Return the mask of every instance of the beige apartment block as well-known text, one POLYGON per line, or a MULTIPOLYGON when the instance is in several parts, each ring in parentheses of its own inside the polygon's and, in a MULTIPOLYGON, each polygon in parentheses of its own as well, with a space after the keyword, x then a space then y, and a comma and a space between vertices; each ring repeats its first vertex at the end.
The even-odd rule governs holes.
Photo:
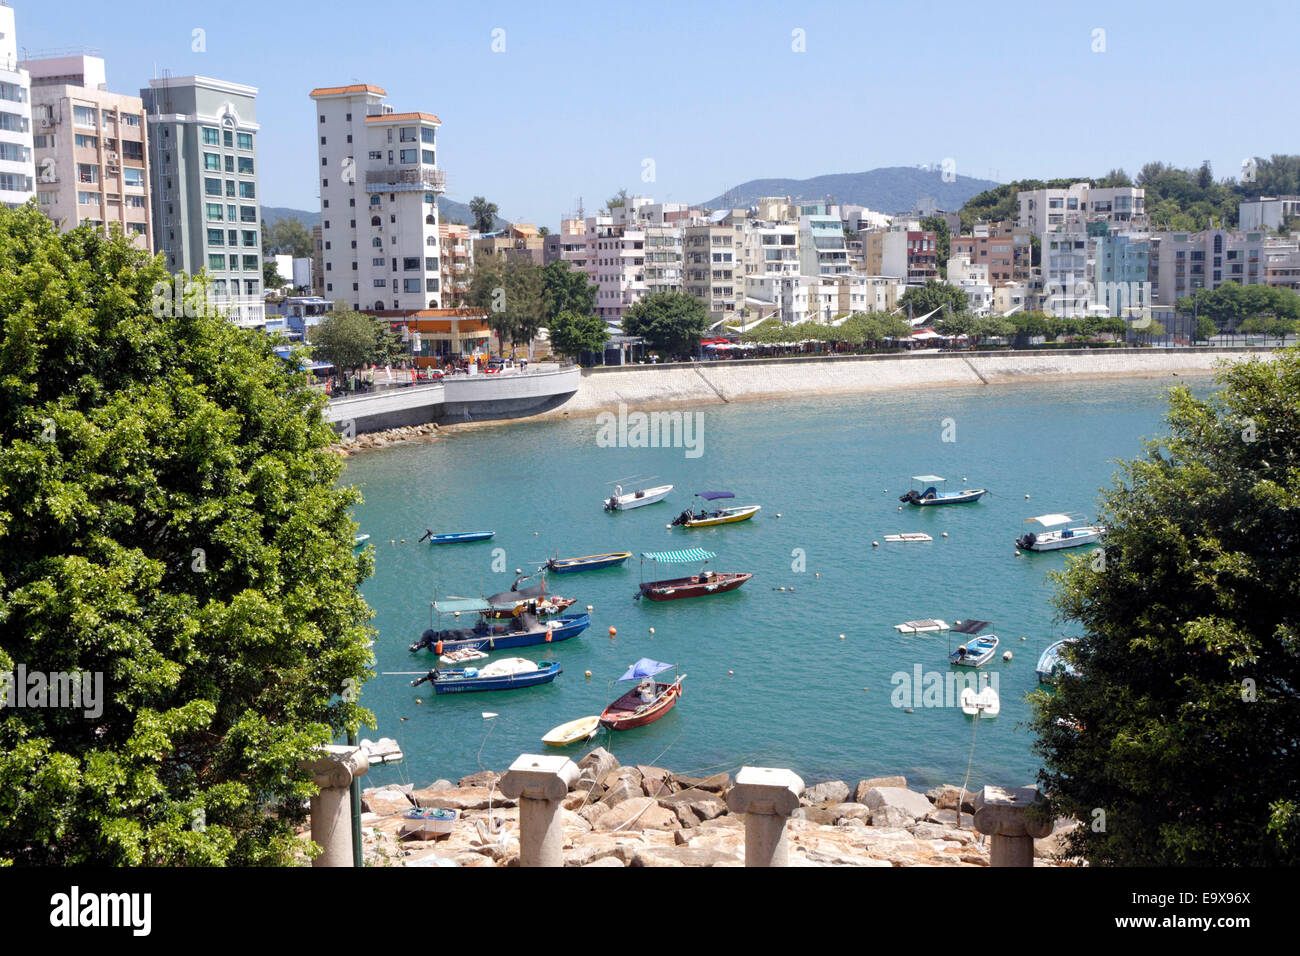
POLYGON ((470 276, 473 264, 473 246, 470 240, 470 229, 466 225, 441 221, 439 225, 439 236, 441 251, 442 290, 444 308, 465 306, 470 286, 470 276))
POLYGON ((139 249, 153 249, 153 231, 145 111, 140 97, 108 92, 104 61, 97 56, 77 55, 29 60, 22 65, 31 75, 32 124, 37 198, 42 210, 66 232, 86 222, 107 232, 118 227, 139 249))

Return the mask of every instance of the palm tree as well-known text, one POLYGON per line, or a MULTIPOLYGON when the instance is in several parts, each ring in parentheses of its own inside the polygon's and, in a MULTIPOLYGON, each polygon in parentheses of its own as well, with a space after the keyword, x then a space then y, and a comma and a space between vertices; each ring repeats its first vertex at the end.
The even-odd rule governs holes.
POLYGON ((492 232, 498 208, 495 203, 489 203, 483 196, 475 196, 470 203, 470 210, 475 220, 475 230, 481 233, 492 232))

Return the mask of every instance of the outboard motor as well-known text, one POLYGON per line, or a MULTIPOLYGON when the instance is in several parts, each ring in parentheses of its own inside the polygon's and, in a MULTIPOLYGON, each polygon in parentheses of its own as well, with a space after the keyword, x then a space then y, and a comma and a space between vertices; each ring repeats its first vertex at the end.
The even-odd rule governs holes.
POLYGON ((409 650, 414 653, 431 646, 438 640, 439 632, 434 629, 426 629, 416 642, 410 645, 409 650))
POLYGON ((692 511, 689 508, 684 511, 670 523, 674 526, 685 526, 689 520, 693 517, 692 511))
POLYGON ((1028 550, 1037 541, 1037 537, 1036 533, 1030 532, 1016 539, 1016 543, 1017 547, 1023 550, 1028 550))
POLYGON ((439 675, 438 669, 434 668, 425 675, 410 682, 412 687, 418 686, 423 683, 428 682, 432 684, 436 681, 439 675))
POLYGON ((905 503, 913 503, 921 500, 921 496, 915 489, 911 489, 905 494, 899 497, 900 502, 905 503))
POLYGON ((610 496, 612 497, 605 502, 605 511, 616 511, 616 500, 614 496, 610 496))

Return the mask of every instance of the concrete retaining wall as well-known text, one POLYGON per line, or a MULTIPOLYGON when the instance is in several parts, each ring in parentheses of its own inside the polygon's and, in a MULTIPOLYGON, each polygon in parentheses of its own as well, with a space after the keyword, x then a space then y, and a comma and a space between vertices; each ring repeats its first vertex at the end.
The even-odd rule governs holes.
POLYGON ((1221 359, 1238 360, 1256 355, 1269 360, 1271 348, 1224 349, 1088 349, 963 353, 917 352, 901 354, 768 359, 673 364, 658 366, 625 366, 582 370, 581 388, 569 399, 541 417, 590 414, 622 404, 639 407, 684 404, 711 404, 783 396, 864 392, 925 387, 981 386, 1053 378, 1104 377, 1161 377, 1181 373, 1211 372, 1221 359))

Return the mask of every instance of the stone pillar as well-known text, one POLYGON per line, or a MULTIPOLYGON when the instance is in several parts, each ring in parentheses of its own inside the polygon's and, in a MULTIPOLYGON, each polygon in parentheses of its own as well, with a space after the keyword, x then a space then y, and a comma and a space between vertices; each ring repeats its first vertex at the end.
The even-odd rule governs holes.
POLYGON ((317 758, 301 761, 299 766, 310 771, 320 791, 311 798, 311 838, 322 847, 323 853, 312 862, 315 867, 350 867, 360 865, 360 861, 354 860, 352 837, 350 796, 353 780, 367 772, 369 765, 368 755, 364 751, 352 746, 329 745, 319 749, 317 758))
POLYGON ((805 787, 804 781, 791 770, 745 766, 737 774, 734 786, 727 792, 726 803, 732 812, 745 814, 746 867, 783 867, 787 865, 788 847, 786 820, 800 804, 799 798, 805 787))
POLYGON ((564 756, 520 755, 497 785, 504 795, 520 802, 520 867, 563 867, 563 831, 559 812, 562 801, 579 775, 579 767, 564 756))
POLYGON ((1034 856, 1034 839, 1045 837, 1052 832, 1053 822, 1042 811, 1045 801, 1034 786, 1014 788, 986 786, 975 799, 974 825, 978 832, 991 836, 990 865, 996 867, 1032 867, 1034 856))

